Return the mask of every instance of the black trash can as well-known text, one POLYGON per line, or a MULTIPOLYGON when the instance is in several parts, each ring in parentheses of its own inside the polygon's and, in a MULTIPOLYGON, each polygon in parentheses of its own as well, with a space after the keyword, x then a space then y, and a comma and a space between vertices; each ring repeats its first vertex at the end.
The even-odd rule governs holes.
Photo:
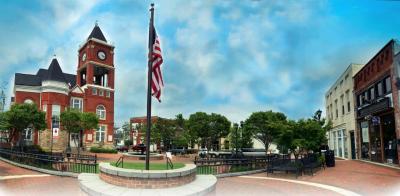
POLYGON ((326 166, 329 167, 333 167, 335 166, 335 162, 334 151, 332 150, 327 150, 325 153, 325 158, 326 166))

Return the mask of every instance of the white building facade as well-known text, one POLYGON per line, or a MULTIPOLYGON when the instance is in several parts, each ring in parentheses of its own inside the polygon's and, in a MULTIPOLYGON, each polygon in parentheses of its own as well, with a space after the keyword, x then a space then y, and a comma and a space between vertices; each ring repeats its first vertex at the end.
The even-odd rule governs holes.
POLYGON ((325 94, 325 102, 326 118, 332 122, 332 129, 327 133, 328 141, 329 148, 335 152, 335 157, 346 159, 356 159, 357 146, 355 130, 355 118, 354 109, 355 107, 353 95, 353 76, 364 66, 359 64, 350 64, 347 68, 325 94))

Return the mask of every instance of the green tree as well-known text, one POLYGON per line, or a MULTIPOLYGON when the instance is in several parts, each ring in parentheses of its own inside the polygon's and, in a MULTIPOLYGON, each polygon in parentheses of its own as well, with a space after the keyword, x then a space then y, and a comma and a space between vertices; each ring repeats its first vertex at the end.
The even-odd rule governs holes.
POLYGON ((190 131, 192 136, 199 138, 200 138, 201 146, 206 146, 209 150, 210 148, 210 142, 209 144, 210 136, 210 130, 209 117, 206 113, 202 112, 197 112, 195 113, 190 115, 188 121, 188 128, 190 131))
POLYGON ((82 131, 85 130, 97 129, 99 120, 96 114, 92 113, 81 112, 75 109, 69 108, 68 108, 60 114, 60 119, 62 127, 62 128, 68 131, 68 141, 67 146, 69 150, 70 146, 70 142, 69 141, 71 132, 72 133, 81 133, 79 139, 79 147, 81 142, 82 136, 82 131))
POLYGON ((7 143, 18 140, 21 147, 22 147, 23 143, 22 135, 24 130, 28 128, 32 128, 35 130, 42 130, 46 128, 45 113, 38 110, 37 106, 34 104, 13 104, 9 111, 2 113, 0 119, 0 125, 2 130, 7 130, 8 134, 9 134, 7 143), (19 138, 15 138, 19 135, 19 138))
POLYGON ((283 113, 270 111, 264 112, 256 112, 252 113, 250 117, 245 121, 244 126, 245 130, 252 133, 255 139, 259 140, 265 147, 266 152, 267 152, 272 142, 279 137, 286 124, 286 117, 283 113))
MULTIPOLYGON (((231 126, 231 122, 224 116, 219 114, 213 113, 210 115, 209 116, 209 133, 210 143, 213 144, 217 143, 219 144, 221 143, 220 140, 222 137, 227 137, 230 132, 231 126)), ((220 150, 220 145, 213 145, 213 149, 216 150, 220 150)))

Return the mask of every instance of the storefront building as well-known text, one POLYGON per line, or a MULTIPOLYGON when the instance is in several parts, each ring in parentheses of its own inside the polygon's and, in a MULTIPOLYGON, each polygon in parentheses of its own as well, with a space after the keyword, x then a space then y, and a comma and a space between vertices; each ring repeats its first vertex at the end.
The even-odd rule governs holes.
POLYGON ((358 158, 375 162, 399 165, 399 153, 400 125, 399 88, 400 82, 398 82, 399 74, 398 64, 399 48, 398 42, 394 40, 390 40, 358 73, 354 77, 354 99, 357 104, 356 113, 356 128, 358 149, 357 154, 358 158))
POLYGON ((332 122, 332 129, 328 131, 327 135, 329 148, 335 152, 335 156, 340 158, 349 159, 356 159, 356 151, 355 126, 353 92, 353 82, 352 77, 362 68, 362 64, 350 64, 347 68, 325 94, 325 98, 326 118, 332 122))

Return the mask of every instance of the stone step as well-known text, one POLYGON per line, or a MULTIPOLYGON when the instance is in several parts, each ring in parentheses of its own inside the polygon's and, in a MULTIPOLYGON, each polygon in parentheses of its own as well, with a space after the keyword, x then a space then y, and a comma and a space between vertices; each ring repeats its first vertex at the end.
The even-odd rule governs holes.
POLYGON ((109 184, 105 182, 100 179, 98 174, 93 174, 83 173, 78 176, 80 188, 89 195, 94 196, 129 196, 133 195, 138 196, 145 196, 149 195, 156 196, 196 196, 207 195, 211 193, 215 192, 215 190, 217 179, 214 175, 197 175, 195 180, 188 184, 182 186, 170 188, 160 189, 137 189, 122 187, 114 185, 109 184))

